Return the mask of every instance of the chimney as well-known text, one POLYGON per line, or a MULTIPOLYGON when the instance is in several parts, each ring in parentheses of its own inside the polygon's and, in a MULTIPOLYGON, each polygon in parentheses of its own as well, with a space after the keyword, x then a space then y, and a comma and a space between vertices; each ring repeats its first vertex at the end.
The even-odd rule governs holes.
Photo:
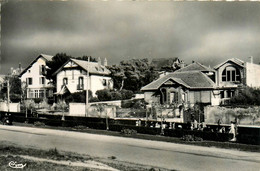
POLYGON ((10 70, 11 70, 11 76, 13 74, 13 70, 14 70, 12 66, 10 70))
POLYGON ((101 59, 102 58, 98 57, 98 64, 101 65, 101 59))
POLYGON ((253 64, 253 56, 248 57, 250 58, 250 63, 253 64))
POLYGON ((107 59, 105 57, 104 62, 104 66, 107 66, 107 59))
POLYGON ((22 69, 21 64, 22 63, 19 63, 19 71, 20 73, 22 69))
POLYGON ((183 61, 181 61, 180 66, 180 68, 184 68, 185 64, 183 61))

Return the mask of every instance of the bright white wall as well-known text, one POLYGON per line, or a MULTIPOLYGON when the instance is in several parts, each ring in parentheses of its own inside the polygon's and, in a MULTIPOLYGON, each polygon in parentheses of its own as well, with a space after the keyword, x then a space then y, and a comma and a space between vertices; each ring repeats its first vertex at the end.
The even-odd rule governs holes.
MULTIPOLYGON (((9 103, 9 111, 12 112, 20 112, 20 103, 9 103)), ((0 102, 0 111, 8 111, 8 108, 7 103, 3 102, 0 102)))
POLYGON ((21 82, 26 82, 26 78, 32 77, 31 78, 33 79, 32 84, 33 85, 28 85, 28 88, 33 88, 38 89, 46 87, 50 87, 49 82, 50 81, 45 78, 45 84, 40 84, 40 77, 46 77, 42 75, 40 75, 40 67, 41 65, 45 65, 46 67, 46 63, 44 59, 42 58, 40 58, 28 69, 27 70, 21 77, 21 82))
POLYGON ((259 88, 260 86, 260 65, 255 64, 251 63, 248 63, 247 61, 246 66, 246 84, 251 87, 255 87, 259 88))
MULTIPOLYGON (((82 70, 82 72, 78 69, 75 69, 71 70, 62 70, 58 73, 56 77, 57 79, 56 85, 57 91, 58 92, 60 91, 63 84, 63 78, 68 78, 68 82, 67 86, 71 93, 73 93, 82 90, 77 90, 77 86, 79 82, 79 77, 83 77, 84 81, 84 85, 83 89, 86 90, 87 88, 87 74, 86 72, 82 70)), ((97 96, 95 94, 97 90, 100 90, 108 88, 108 86, 104 86, 103 83, 103 79, 106 79, 107 81, 112 80, 111 77, 105 76, 94 75, 90 75, 88 83, 88 89, 92 90, 93 96, 97 96)))

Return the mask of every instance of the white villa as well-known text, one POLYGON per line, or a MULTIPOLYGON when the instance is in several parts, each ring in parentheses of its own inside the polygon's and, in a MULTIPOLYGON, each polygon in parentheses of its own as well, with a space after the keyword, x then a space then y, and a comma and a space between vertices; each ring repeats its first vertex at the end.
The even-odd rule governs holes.
POLYGON ((43 98, 52 97, 53 95, 53 91, 54 87, 50 82, 44 75, 46 72, 46 63, 47 61, 51 61, 53 56, 42 54, 41 53, 36 59, 31 62, 29 66, 22 71, 19 76, 21 80, 22 86, 27 87, 26 89, 27 89, 26 97, 30 99, 39 98, 43 98))
POLYGON ((113 87, 113 82, 111 77, 110 76, 110 72, 106 67, 107 62, 105 58, 104 63, 104 65, 101 65, 101 61, 97 62, 90 62, 71 58, 61 67, 52 75, 56 75, 56 93, 57 95, 61 95, 68 91, 68 92, 73 93, 89 89, 90 90, 91 90, 94 97, 97 90, 108 89, 112 89, 113 87), (89 79, 87 76, 87 72, 89 72, 89 79))

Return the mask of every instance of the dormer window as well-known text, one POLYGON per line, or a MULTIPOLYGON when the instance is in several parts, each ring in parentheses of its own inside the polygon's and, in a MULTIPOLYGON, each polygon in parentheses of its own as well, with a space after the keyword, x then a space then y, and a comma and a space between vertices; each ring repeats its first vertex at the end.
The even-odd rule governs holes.
POLYGON ((236 68, 232 66, 229 66, 225 68, 222 73, 222 81, 225 82, 239 82, 241 81, 241 77, 239 69, 236 68))

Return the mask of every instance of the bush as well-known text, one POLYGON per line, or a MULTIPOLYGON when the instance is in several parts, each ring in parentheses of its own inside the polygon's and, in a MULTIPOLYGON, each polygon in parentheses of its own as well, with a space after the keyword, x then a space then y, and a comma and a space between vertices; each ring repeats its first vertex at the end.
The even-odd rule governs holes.
POLYGON ((260 105, 260 89, 253 88, 247 87, 246 88, 239 92, 233 97, 230 100, 230 104, 237 105, 260 105))
MULTIPOLYGON (((66 103, 74 102, 81 103, 85 103, 86 101, 86 91, 80 91, 82 92, 78 92, 72 93, 65 98, 66 103)), ((93 98, 92 91, 90 90, 88 90, 89 96, 89 100, 93 98)))
POLYGON ((33 99, 35 103, 39 103, 42 102, 43 99, 39 98, 34 98, 36 99, 33 99))
POLYGON ((96 94, 99 100, 102 101, 121 100, 130 99, 131 99, 133 95, 133 92, 129 90, 125 90, 117 91, 106 89, 102 89, 104 90, 100 90, 96 91, 96 94))
POLYGON ((99 102, 99 99, 97 97, 93 97, 88 101, 91 102, 99 102))

